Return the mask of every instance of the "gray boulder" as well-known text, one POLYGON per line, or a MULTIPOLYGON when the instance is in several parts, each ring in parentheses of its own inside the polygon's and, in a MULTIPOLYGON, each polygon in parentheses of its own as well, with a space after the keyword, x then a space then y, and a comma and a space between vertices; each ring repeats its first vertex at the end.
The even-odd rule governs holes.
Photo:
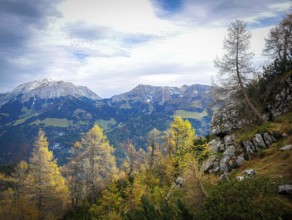
POLYGON ((220 148, 221 142, 219 138, 215 138, 217 139, 214 139, 208 143, 208 147, 209 145, 211 149, 214 153, 217 153, 222 150, 220 148))
POLYGON ((185 179, 181 177, 178 177, 176 178, 174 184, 175 182, 175 187, 177 188, 178 187, 182 187, 185 181, 185 179))
POLYGON ((248 141, 243 141, 242 143, 245 150, 248 154, 251 154, 255 152, 255 147, 251 141, 247 140, 248 141))
POLYGON ((292 194, 292 185, 287 184, 285 185, 279 185, 278 188, 278 193, 281 194, 292 194))
POLYGON ((255 175, 256 174, 254 170, 252 169, 246 169, 248 170, 244 170, 243 172, 246 176, 251 177, 255 175))
POLYGON ((220 171, 223 172, 228 172, 229 170, 228 161, 229 163, 230 157, 228 156, 226 156, 222 158, 219 165, 220 167, 220 171))
POLYGON ((292 144, 288 145, 286 145, 281 147, 279 150, 284 151, 288 150, 292 150, 292 144))
POLYGON ((201 170, 206 173, 213 173, 218 172, 220 168, 219 167, 219 160, 216 155, 211 155, 208 159, 204 161, 202 165, 201 170))
POLYGON ((238 168, 238 163, 237 165, 236 157, 233 157, 229 159, 228 164, 230 170, 233 169, 238 168))
POLYGON ((252 139, 255 146, 260 149, 265 149, 266 147, 266 145, 263 138, 261 134, 256 134, 254 138, 252 139))
POLYGON ((268 146, 269 146, 274 142, 276 141, 274 137, 266 132, 266 133, 263 134, 263 138, 265 142, 267 145, 268 146))
POLYGON ((236 159, 236 163, 238 167, 239 166, 240 167, 243 163, 245 160, 244 156, 243 155, 239 155, 236 159))
POLYGON ((245 176, 236 176, 236 179, 239 181, 241 181, 245 179, 245 176))
POLYGON ((223 157, 229 156, 227 157, 233 157, 235 154, 235 146, 231 145, 232 146, 228 146, 227 148, 223 153, 223 157))
POLYGON ((233 135, 227 135, 224 137, 224 141, 225 147, 226 148, 231 145, 233 145, 234 139, 235 141, 235 136, 233 135))

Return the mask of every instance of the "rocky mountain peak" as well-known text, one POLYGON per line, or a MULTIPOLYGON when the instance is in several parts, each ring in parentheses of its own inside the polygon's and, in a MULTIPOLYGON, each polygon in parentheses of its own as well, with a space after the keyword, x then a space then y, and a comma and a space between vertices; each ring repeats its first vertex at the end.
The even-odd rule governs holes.
POLYGON ((72 83, 68 82, 60 81, 56 81, 48 79, 43 79, 41 80, 37 80, 19 85, 12 91, 5 94, 0 97, 0 106, 14 99, 19 98, 23 101, 27 101, 32 98, 48 99, 61 97, 72 96, 77 98, 81 97, 85 97, 90 99, 97 100, 101 99, 100 97, 90 90, 85 86, 77 86, 72 83))
POLYGON ((191 86, 184 85, 181 87, 158 86, 153 86, 140 84, 139 85, 131 90, 131 91, 118 95, 112 97, 112 101, 117 102, 122 101, 120 100, 135 101, 141 101, 149 103, 150 102, 156 102, 162 104, 166 101, 167 101, 176 97, 180 98, 199 95, 200 94, 209 92, 209 86, 203 85, 189 85, 191 86))

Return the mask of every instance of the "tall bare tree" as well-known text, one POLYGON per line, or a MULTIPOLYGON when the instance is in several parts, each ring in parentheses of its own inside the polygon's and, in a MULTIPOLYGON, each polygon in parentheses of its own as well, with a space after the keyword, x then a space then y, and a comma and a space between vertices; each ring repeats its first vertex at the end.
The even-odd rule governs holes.
POLYGON ((268 38, 265 39, 265 45, 264 54, 270 57, 278 62, 284 67, 284 72, 287 68, 287 61, 291 61, 292 45, 292 13, 288 13, 283 19, 276 27, 272 28, 269 34, 268 38))
POLYGON ((240 93, 244 98, 246 104, 262 122, 266 120, 263 117, 253 104, 248 96, 246 89, 246 85, 254 72, 251 61, 255 53, 249 51, 250 44, 250 40, 252 36, 250 31, 248 31, 246 27, 246 23, 240 20, 235 20, 237 21, 231 23, 228 29, 228 34, 224 41, 224 47, 225 52, 222 58, 216 58, 214 62, 215 66, 219 70, 218 77, 223 88, 230 96, 237 97, 240 93))

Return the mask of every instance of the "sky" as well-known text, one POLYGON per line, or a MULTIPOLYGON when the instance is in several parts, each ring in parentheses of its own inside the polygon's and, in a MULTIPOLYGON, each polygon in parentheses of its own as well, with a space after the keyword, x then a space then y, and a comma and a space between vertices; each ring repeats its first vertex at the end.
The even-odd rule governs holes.
POLYGON ((46 78, 54 80, 62 80, 86 86, 100 96, 105 98, 128 91, 140 84, 160 86, 178 86, 196 84, 210 84, 217 71, 214 66, 214 59, 223 55, 223 41, 230 23, 236 19, 244 20, 253 36, 251 40, 251 49, 255 54, 253 61, 255 66, 259 69, 268 62, 266 57, 261 54, 265 43, 264 38, 268 36, 270 29, 279 23, 292 6, 292 0, 121 0, 0 0, 0 93, 8 92, 18 85, 27 82, 46 78))

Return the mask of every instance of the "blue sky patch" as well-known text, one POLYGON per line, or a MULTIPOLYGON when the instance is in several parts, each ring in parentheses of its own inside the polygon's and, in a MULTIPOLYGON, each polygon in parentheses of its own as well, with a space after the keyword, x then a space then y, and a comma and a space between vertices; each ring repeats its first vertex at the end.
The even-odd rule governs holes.
POLYGON ((160 12, 162 16, 170 16, 183 10, 184 0, 153 0, 153 3, 158 6, 161 10, 160 12))

